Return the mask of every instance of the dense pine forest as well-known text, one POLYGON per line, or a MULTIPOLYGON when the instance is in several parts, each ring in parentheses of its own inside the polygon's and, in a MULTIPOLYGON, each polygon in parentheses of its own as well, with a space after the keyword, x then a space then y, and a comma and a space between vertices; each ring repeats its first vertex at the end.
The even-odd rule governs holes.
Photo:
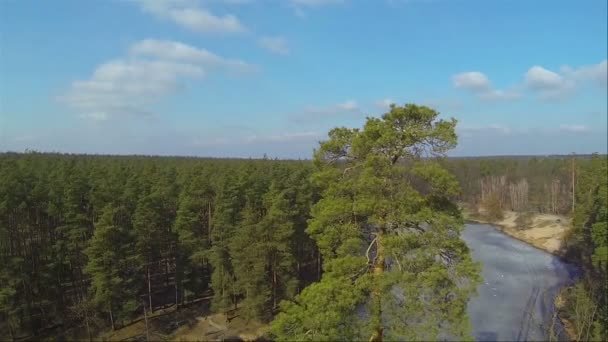
POLYGON ((3 338, 36 337, 51 330, 70 338, 70 327, 81 327, 89 333, 121 327, 143 313, 170 304, 178 306, 212 294, 214 310, 229 310, 239 301, 251 317, 269 321, 281 299, 291 298, 309 282, 318 279, 320 266, 316 246, 304 232, 314 193, 308 180, 311 168, 310 162, 257 160, 214 160, 143 157, 110 157, 29 153, 25 154, 2 154, 0 161, 0 220, 1 274, 0 310, 3 338))
POLYGON ((238 307, 242 316, 273 324, 269 338, 281 340, 354 340, 469 338, 466 304, 479 282, 479 265, 471 260, 469 250, 458 236, 465 222, 456 201, 472 207, 489 207, 520 212, 546 212, 573 216, 573 228, 564 255, 583 266, 584 274, 578 285, 569 291, 564 315, 573 321, 582 337, 606 338, 607 199, 606 156, 579 158, 507 158, 451 159, 444 156, 456 145, 455 121, 436 120, 438 113, 424 106, 394 107, 381 118, 369 118, 362 129, 335 128, 315 152, 313 161, 297 161, 127 156, 100 156, 35 153, 5 153, 0 155, 0 329, 2 339, 95 338, 101 332, 125 326, 146 313, 169 307, 176 309, 208 300, 213 311, 227 314, 238 307))
POLYGON ((583 276, 574 288, 570 288, 566 293, 567 304, 563 314, 574 322, 576 333, 575 340, 589 340, 604 341, 608 339, 608 159, 604 156, 600 157, 596 156, 591 161, 580 168, 580 175, 576 178, 577 184, 575 196, 576 202, 572 220, 573 231, 566 241, 565 252, 567 258, 581 266, 583 270, 583 276))

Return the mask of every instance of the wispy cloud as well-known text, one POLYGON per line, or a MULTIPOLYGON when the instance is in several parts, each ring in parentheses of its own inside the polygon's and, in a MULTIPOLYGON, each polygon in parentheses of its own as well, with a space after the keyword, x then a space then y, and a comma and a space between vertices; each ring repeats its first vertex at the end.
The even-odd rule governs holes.
POLYGON ((539 66, 533 66, 525 73, 524 84, 530 89, 538 93, 540 98, 546 100, 557 100, 565 98, 573 92, 575 88, 575 83, 571 80, 569 80, 556 73, 539 66))
POLYGON ((478 71, 471 71, 457 74, 452 77, 452 82, 454 87, 474 91, 487 91, 490 87, 490 81, 486 75, 478 71))
POLYGON ((307 15, 305 9, 318 8, 329 5, 341 4, 347 1, 345 0, 288 0, 292 7, 295 15, 301 18, 305 18, 307 15))
POLYGON ((230 34, 246 32, 247 28, 243 25, 237 17, 231 14, 217 15, 205 8, 199 6, 198 1, 186 0, 136 0, 140 5, 143 11, 154 15, 162 19, 169 20, 187 29, 201 33, 210 34, 230 34))
POLYGON ((343 102, 325 106, 310 106, 306 107, 303 111, 292 117, 293 120, 297 122, 305 122, 316 121, 328 117, 334 117, 338 115, 347 114, 360 114, 361 110, 359 105, 357 101, 353 100, 348 100, 343 102))
POLYGON ((467 138, 474 136, 480 137, 483 136, 493 136, 500 135, 502 136, 540 134, 560 134, 564 133, 583 134, 593 132, 594 130, 587 126, 582 124, 562 124, 558 126, 546 126, 534 128, 529 127, 525 128, 514 128, 507 125, 501 124, 471 125, 465 124, 459 124, 456 129, 460 136, 467 138))
POLYGON ((474 94, 479 98, 483 100, 493 101, 504 100, 512 100, 520 97, 520 93, 513 89, 507 90, 494 89, 488 77, 484 73, 477 71, 470 71, 457 74, 452 76, 452 83, 455 88, 466 90, 474 94))
POLYGON ((359 111, 359 107, 358 103, 354 100, 347 100, 347 101, 327 106, 321 107, 308 106, 305 110, 306 113, 317 114, 333 114, 345 112, 355 112, 359 111))
POLYGON ((460 73, 452 76, 452 83, 455 88, 466 90, 474 94, 479 98, 483 100, 512 100, 520 98, 524 89, 542 100, 549 101, 563 100, 573 95, 581 85, 592 83, 605 88, 607 84, 608 72, 608 62, 605 60, 597 64, 589 65, 585 65, 575 68, 568 66, 564 66, 560 69, 560 73, 547 69, 539 65, 535 65, 529 68, 524 75, 523 81, 515 85, 509 90, 500 90, 493 87, 488 77, 483 73, 479 71, 473 71, 460 73))
POLYGON ((561 69, 561 73, 572 79, 580 82, 589 81, 597 83, 601 86, 606 87, 608 82, 608 60, 604 60, 599 63, 591 65, 584 65, 577 68, 573 68, 569 66, 563 66, 561 69))
POLYGON ((309 143, 314 144, 324 137, 321 133, 310 131, 305 132, 288 132, 273 134, 252 134, 243 136, 223 137, 195 137, 192 141, 192 145, 201 147, 214 146, 230 146, 248 145, 271 144, 298 143, 309 143))
POLYGON ((321 139, 323 135, 317 132, 291 132, 289 133, 285 133, 265 135, 255 135, 247 137, 245 140, 248 143, 279 143, 302 142, 315 142, 321 139))
POLYGON ((131 56, 140 57, 150 57, 174 61, 194 63, 204 65, 210 67, 215 67, 237 71, 251 71, 257 68, 241 60, 224 58, 217 55, 202 48, 197 48, 180 42, 163 40, 150 39, 146 39, 132 45, 129 52, 131 56))
POLYGON ((482 133, 496 134, 507 135, 511 134, 513 131, 510 127, 502 124, 473 125, 459 124, 456 129, 458 133, 464 137, 469 137, 473 135, 473 134, 482 133))
POLYGON ((136 43, 130 48, 128 56, 106 62, 98 66, 88 80, 78 80, 73 82, 67 92, 58 98, 59 101, 76 110, 84 117, 96 120, 105 120, 115 117, 129 116, 148 117, 153 115, 149 110, 149 105, 184 88, 185 81, 204 77, 208 73, 218 69, 229 70, 239 70, 252 67, 244 62, 221 57, 206 50, 197 48, 180 42, 147 39, 136 43))
POLYGON ((561 124, 559 128, 561 131, 573 133, 585 133, 590 131, 589 127, 585 126, 586 125, 574 124, 561 124))
POLYGON ((262 47, 274 53, 282 55, 289 55, 289 50, 287 40, 283 37, 280 36, 276 37, 272 37, 267 36, 258 38, 258 44, 262 47))

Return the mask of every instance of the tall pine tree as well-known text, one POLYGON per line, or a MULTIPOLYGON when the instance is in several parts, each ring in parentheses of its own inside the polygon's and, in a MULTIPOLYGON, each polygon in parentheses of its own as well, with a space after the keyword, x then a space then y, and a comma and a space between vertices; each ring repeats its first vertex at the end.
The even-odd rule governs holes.
POLYGON ((127 223, 127 214, 124 208, 108 205, 103 209, 100 220, 95 224, 95 231, 89 246, 85 252, 88 257, 88 263, 85 270, 91 277, 91 285, 92 299, 103 311, 107 312, 112 329, 116 328, 118 322, 125 320, 134 312, 138 305, 136 294, 138 289, 137 285, 142 261, 132 246, 135 241, 134 232, 127 223))
POLYGON ((434 160, 456 145, 455 121, 437 120, 438 113, 428 107, 412 105, 394 106, 380 118, 368 118, 363 129, 336 128, 329 132, 329 141, 322 142, 315 154, 314 182, 322 189, 322 198, 313 208, 308 232, 316 241, 323 256, 324 273, 321 281, 308 287, 292 302, 287 302, 273 324, 273 332, 278 340, 372 340, 434 340, 444 338, 467 338, 469 325, 465 306, 479 279, 479 268, 472 261, 468 248, 460 238, 463 220, 453 200, 459 191, 458 182, 434 160))

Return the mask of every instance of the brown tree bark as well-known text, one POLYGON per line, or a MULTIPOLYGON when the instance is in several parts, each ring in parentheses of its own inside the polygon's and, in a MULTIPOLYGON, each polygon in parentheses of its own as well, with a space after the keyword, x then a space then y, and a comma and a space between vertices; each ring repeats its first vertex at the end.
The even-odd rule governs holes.
POLYGON ((375 284, 372 293, 372 319, 374 323, 372 335, 369 340, 371 342, 378 342, 383 340, 382 310, 381 291, 380 284, 381 278, 384 272, 385 256, 382 241, 382 232, 380 232, 376 239, 376 255, 375 262, 373 266, 373 275, 375 284))
POLYGON ((151 293, 151 283, 150 274, 149 263, 146 267, 147 273, 148 291, 148 296, 150 312, 152 313, 153 311, 151 293))
POLYGON ((111 305, 110 306, 109 313, 111 324, 112 331, 116 330, 115 329, 115 327, 113 315, 111 305))

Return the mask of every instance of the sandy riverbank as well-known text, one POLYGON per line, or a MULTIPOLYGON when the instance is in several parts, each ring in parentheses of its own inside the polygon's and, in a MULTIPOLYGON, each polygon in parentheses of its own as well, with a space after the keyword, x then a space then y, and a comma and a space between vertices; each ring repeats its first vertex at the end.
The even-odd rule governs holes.
POLYGON ((494 225, 506 234, 548 252, 556 255, 560 254, 565 237, 570 228, 570 219, 564 216, 548 214, 531 214, 527 227, 523 229, 519 228, 516 220, 520 214, 512 211, 504 211, 504 219, 492 222, 487 221, 480 217, 474 216, 465 211, 465 218, 470 221, 494 225))

